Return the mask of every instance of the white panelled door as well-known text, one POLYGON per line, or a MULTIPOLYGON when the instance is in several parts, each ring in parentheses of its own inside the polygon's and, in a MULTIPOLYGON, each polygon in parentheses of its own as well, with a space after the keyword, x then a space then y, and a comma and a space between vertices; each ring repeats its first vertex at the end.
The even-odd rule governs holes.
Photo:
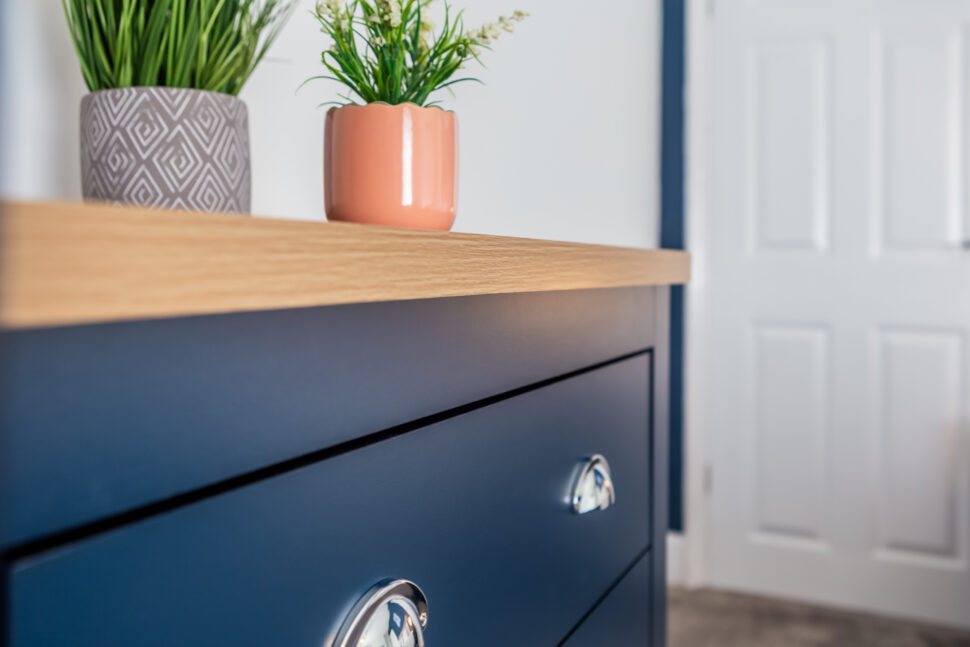
POLYGON ((704 415, 712 480, 708 503, 708 575, 715 585, 970 627, 970 137, 970 0, 711 0, 710 45, 709 242, 710 338, 704 415))

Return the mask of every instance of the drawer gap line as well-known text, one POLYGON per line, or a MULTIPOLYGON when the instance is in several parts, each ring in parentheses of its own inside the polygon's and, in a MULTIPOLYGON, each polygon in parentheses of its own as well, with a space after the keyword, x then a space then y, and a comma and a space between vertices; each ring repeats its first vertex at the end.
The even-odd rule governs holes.
MULTIPOLYGON (((557 645, 557 647, 562 647, 582 625, 600 606, 632 570, 639 564, 642 559, 645 559, 650 551, 650 545, 642 550, 623 571, 615 581, 611 583, 607 590, 599 597, 593 605, 569 631, 566 635, 557 645)), ((648 613, 650 609, 644 609, 644 613, 648 613)))
POLYGON ((87 523, 10 547, 1 555, 4 565, 98 535, 238 489, 372 445, 542 388, 653 352, 651 348, 646 348, 550 378, 426 416, 305 454, 165 498, 87 523))

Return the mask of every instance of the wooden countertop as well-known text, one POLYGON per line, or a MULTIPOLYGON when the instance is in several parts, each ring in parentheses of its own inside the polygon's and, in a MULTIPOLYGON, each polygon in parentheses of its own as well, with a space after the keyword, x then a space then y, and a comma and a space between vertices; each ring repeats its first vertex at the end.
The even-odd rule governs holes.
POLYGON ((336 223, 311 222, 73 203, 4 203, 0 205, 0 327, 11 329, 367 302, 521 292, 677 284, 689 279, 689 256, 682 251, 646 250, 524 239, 336 223))

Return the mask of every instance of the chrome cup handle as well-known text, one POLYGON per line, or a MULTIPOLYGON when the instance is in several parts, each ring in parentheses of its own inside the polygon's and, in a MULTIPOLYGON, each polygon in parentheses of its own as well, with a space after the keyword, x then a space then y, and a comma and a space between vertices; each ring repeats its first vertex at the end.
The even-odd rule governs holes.
POLYGON ((615 503, 615 493, 608 462, 602 455, 596 454, 582 461, 578 467, 572 483, 570 499, 572 511, 578 514, 584 514, 598 510, 605 510, 615 503))
POLYGON ((346 617, 333 642, 333 647, 425 647, 423 632, 428 620, 428 606, 426 597, 417 585, 407 580, 384 580, 373 587, 358 600, 346 617))

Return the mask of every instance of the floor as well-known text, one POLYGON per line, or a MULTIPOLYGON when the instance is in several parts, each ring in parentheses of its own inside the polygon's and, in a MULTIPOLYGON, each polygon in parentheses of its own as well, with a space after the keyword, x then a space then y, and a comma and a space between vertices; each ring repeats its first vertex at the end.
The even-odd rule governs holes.
POLYGON ((700 589, 689 590, 673 588, 669 591, 668 647, 970 647, 970 634, 933 626, 740 594, 700 589))

